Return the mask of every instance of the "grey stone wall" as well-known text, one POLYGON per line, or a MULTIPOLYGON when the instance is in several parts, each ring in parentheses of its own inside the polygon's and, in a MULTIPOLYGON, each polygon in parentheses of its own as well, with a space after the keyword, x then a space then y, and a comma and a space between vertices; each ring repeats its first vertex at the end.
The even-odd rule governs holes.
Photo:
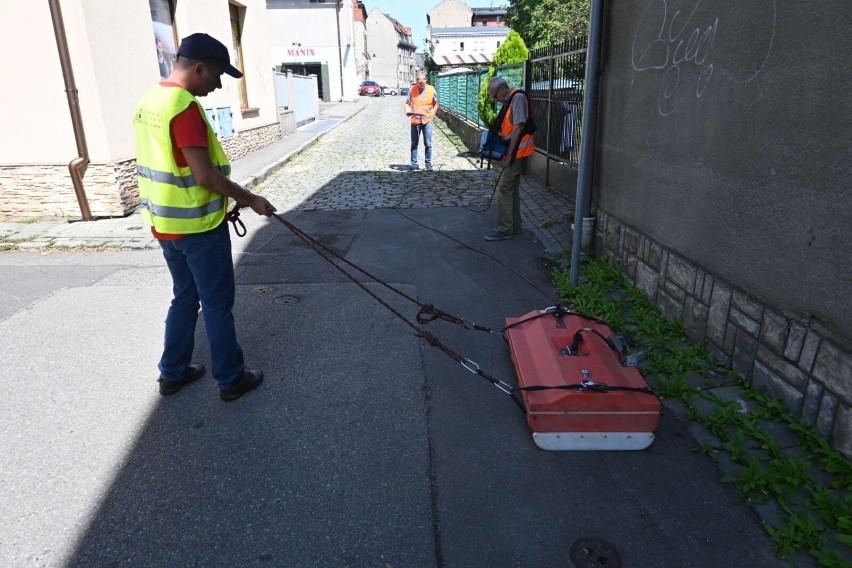
MULTIPOLYGON (((67 165, 53 165, 0 166, 0 218, 59 217, 80 217, 81 213, 67 165)), ((126 215, 138 206, 138 193, 135 176, 135 159, 107 164, 89 164, 83 179, 84 187, 91 212, 94 217, 110 217, 126 215)))
POLYGON ((658 305, 669 320, 681 319, 689 339, 702 343, 718 358, 740 374, 753 385, 778 399, 807 426, 812 426, 840 452, 852 459, 852 355, 833 342, 829 333, 814 323, 803 322, 710 273, 644 235, 612 214, 598 208, 596 212, 595 243, 596 253, 609 259, 637 289, 658 305))
MULTIPOLYGON (((684 1, 630 0, 621 2, 606 2, 593 194, 599 206, 643 233, 741 290, 824 330, 838 343, 852 349, 852 305, 848 294, 852 280, 852 192, 848 191, 852 172, 852 113, 837 103, 837 93, 850 93, 852 74, 830 72, 848 65, 846 54, 852 49, 852 2, 825 0, 817 13, 806 2, 755 0, 734 2, 723 0, 684 1)), ((747 311, 739 310, 741 327, 748 328, 747 311)))

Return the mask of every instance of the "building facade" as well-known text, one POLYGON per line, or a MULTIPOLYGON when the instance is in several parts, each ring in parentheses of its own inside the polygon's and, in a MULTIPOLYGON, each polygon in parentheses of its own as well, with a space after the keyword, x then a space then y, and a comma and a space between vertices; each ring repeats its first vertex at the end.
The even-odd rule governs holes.
POLYGON ((434 49, 432 53, 433 61, 439 66, 446 69, 461 66, 486 65, 491 63, 494 53, 505 41, 509 32, 509 28, 492 26, 447 28, 431 29, 429 40, 434 49))
POLYGON ((427 15, 427 23, 429 28, 433 29, 449 27, 467 27, 472 25, 473 17, 473 10, 466 4, 458 0, 442 0, 429 11, 427 15))
POLYGON ((505 24, 506 7, 472 8, 459 0, 443 0, 427 14, 427 49, 431 52, 433 62, 444 71, 454 68, 490 64, 497 49, 506 39, 509 29, 505 24))
POLYGON ((355 58, 357 79, 359 84, 365 80, 370 79, 370 65, 371 61, 368 49, 366 24, 367 20, 367 12, 364 4, 361 0, 356 0, 354 6, 353 23, 354 45, 354 54, 355 58))
POLYGON ((355 24, 355 2, 351 0, 330 1, 320 0, 266 0, 269 21, 271 60, 278 70, 289 70, 302 75, 317 75, 319 88, 318 96, 325 101, 355 100, 358 96, 359 76, 355 24))
POLYGON ((501 6, 497 7, 471 8, 472 12, 472 26, 506 26, 506 20, 507 6, 501 6))
POLYGON ((0 29, 7 45, 26 47, 19 57, 4 57, 4 75, 27 79, 0 91, 0 116, 8 134, 0 140, 0 218, 86 217, 85 210, 93 217, 125 216, 138 207, 132 115, 136 100, 170 71, 179 38, 203 30, 229 46, 232 61, 246 73, 243 80, 224 79, 222 88, 200 99, 230 158, 236 159, 281 137, 270 58, 265 0, 242 0, 241 5, 224 3, 216 10, 202 0, 114 0, 107 2, 67 0, 35 3, 5 2, 0 29), (53 24, 60 21, 66 42, 57 42, 53 24), (61 60, 67 61, 65 74, 61 60))
POLYGON ((382 85, 393 88, 410 86, 413 82, 416 70, 414 56, 416 47, 413 42, 411 30, 392 17, 375 8, 370 12, 367 22, 367 39, 371 60, 371 69, 370 78, 382 85))

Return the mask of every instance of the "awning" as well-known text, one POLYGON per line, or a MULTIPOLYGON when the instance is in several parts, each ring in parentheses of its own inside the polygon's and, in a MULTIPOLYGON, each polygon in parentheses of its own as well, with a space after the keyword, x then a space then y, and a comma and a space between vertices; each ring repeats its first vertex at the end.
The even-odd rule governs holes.
POLYGON ((464 53, 460 54, 455 54, 448 56, 441 56, 442 62, 438 62, 439 64, 448 66, 467 65, 476 64, 474 65, 489 64, 492 62, 491 58, 487 55, 483 53, 464 53))

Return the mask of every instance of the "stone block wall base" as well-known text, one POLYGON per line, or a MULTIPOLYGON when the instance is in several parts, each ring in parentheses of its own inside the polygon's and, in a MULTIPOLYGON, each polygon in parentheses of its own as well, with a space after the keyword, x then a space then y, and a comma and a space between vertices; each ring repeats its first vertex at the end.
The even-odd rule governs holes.
POLYGON ((281 125, 276 121, 275 123, 249 130, 239 132, 237 136, 227 139, 221 141, 223 147, 229 160, 232 162, 241 158, 274 142, 282 137, 281 125))
POLYGON ((737 288, 650 239, 634 228, 598 207, 593 213, 598 216, 595 231, 595 252, 620 269, 624 277, 659 307, 669 320, 682 319, 688 338, 703 344, 721 361, 738 372, 753 385, 778 399, 807 426, 813 426, 838 451, 852 460, 852 352, 809 325, 737 288))
MULTIPOLYGON (((11 219, 22 219, 38 217, 81 218, 81 211, 67 165, 40 165, 0 166, 0 218, 11 219)), ((101 164, 89 164, 82 181, 90 211, 94 217, 123 217, 135 211, 139 204, 135 159, 101 164)), ((281 138, 281 126, 276 122, 269 125, 238 133, 235 137, 221 142, 230 160, 236 160, 281 138)))
MULTIPOLYGON (((0 166, 0 218, 58 217, 63 218, 81 217, 81 211, 67 165, 27 165, 23 166, 0 166)), ((138 205, 135 159, 104 164, 89 164, 83 179, 83 185, 90 211, 94 217, 119 217, 131 213, 138 205)))

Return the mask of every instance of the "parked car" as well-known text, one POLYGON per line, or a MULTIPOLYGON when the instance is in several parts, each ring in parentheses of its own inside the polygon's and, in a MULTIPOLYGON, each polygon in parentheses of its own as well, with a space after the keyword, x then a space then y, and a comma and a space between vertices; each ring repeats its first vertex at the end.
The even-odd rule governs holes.
POLYGON ((375 96, 381 96, 381 88, 377 82, 367 80, 369 81, 365 81, 361 84, 359 94, 362 96, 372 95, 375 96))
POLYGON ((409 88, 407 87, 403 87, 399 89, 399 95, 404 96, 408 96, 409 92, 409 88))

